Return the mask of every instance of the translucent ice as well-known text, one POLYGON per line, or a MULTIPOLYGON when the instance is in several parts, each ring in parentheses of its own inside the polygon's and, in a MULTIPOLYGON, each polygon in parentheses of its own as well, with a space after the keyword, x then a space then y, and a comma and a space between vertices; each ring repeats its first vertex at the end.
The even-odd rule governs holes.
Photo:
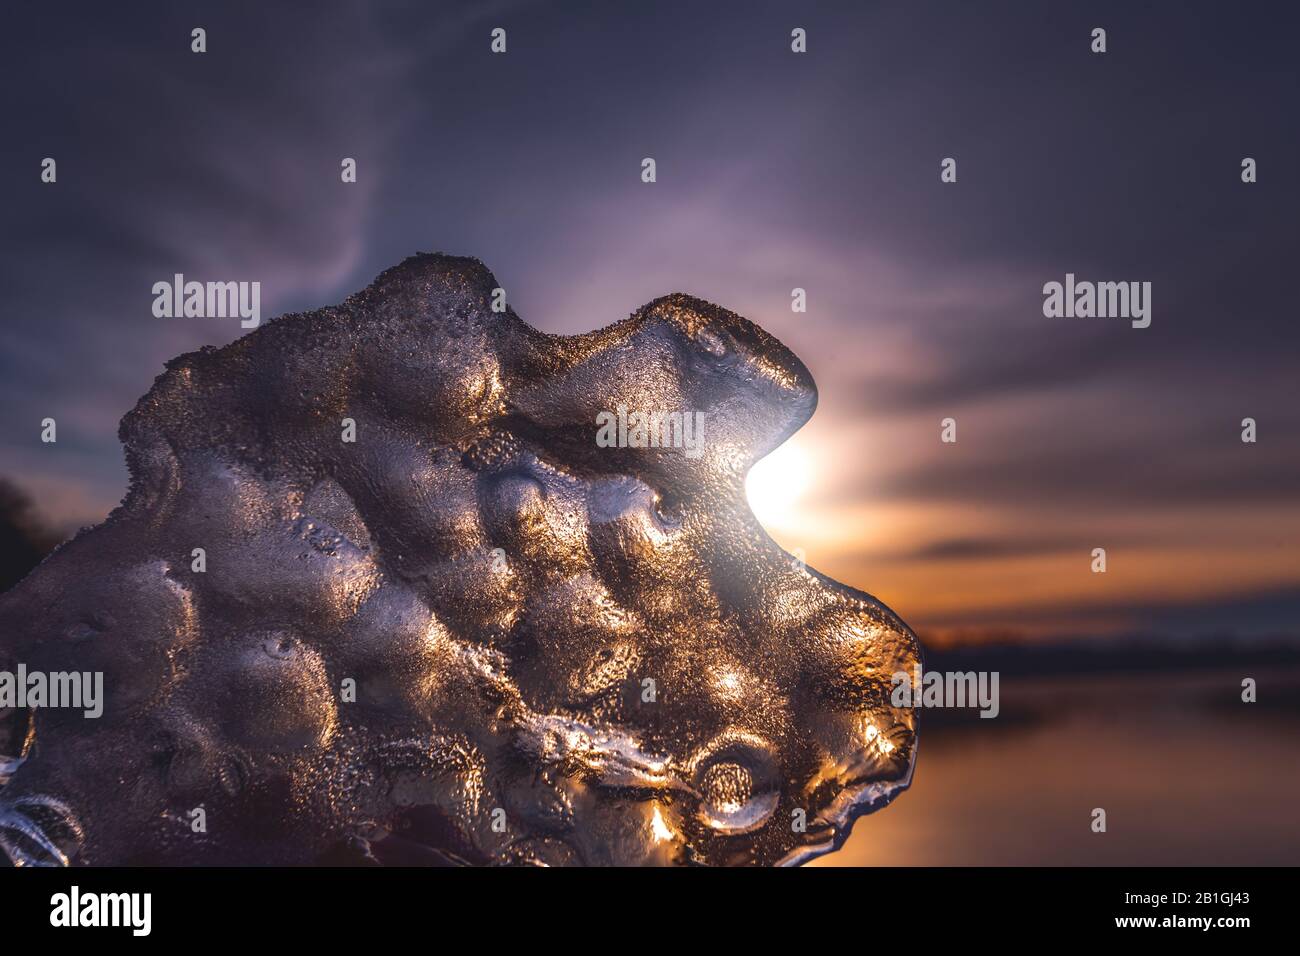
POLYGON ((839 847, 856 816, 883 805, 908 784, 916 746, 912 711, 890 706, 891 675, 915 666, 917 645, 906 625, 873 598, 805 569, 769 539, 744 503, 744 473, 812 415, 817 391, 805 366, 776 340, 738 315, 673 294, 594 334, 551 337, 490 306, 496 281, 477 261, 421 254, 339 306, 278 319, 222 349, 178 357, 121 425, 133 483, 123 504, 101 526, 78 535, 0 601, 0 669, 104 672, 104 716, 94 721, 73 710, 0 710, 0 847, 20 863, 796 863, 839 847), (595 441, 597 416, 620 408, 704 413, 699 453, 595 441))

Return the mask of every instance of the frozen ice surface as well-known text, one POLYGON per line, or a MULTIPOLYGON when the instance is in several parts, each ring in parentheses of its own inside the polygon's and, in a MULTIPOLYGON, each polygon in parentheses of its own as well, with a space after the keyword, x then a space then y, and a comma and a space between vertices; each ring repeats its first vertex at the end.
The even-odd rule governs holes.
POLYGON ((804 364, 770 335, 737 315, 683 294, 664 297, 597 333, 551 337, 489 307, 496 281, 477 260, 420 254, 339 306, 281 318, 226 346, 177 357, 120 426, 133 482, 124 502, 105 522, 63 546, 0 602, 0 669, 104 672, 104 716, 87 720, 80 710, 0 711, 0 843, 16 863, 315 863, 775 864, 800 862, 838 847, 856 817, 885 803, 908 785, 917 742, 912 711, 890 706, 891 675, 914 668, 919 652, 909 628, 873 598, 803 568, 771 541, 746 507, 744 473, 811 416, 817 390, 804 364), (675 448, 597 447, 595 416, 615 408, 704 411, 707 431, 698 458, 675 448), (194 548, 206 552, 206 571, 192 569, 194 548), (342 420, 351 418, 356 441, 342 441, 342 420))

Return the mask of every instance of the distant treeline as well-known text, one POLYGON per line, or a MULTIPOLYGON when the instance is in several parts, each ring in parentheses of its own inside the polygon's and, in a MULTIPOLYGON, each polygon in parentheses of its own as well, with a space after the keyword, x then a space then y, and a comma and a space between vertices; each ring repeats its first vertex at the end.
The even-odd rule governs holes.
POLYGON ((25 577, 60 541, 60 536, 46 525, 37 513, 29 496, 7 479, 0 477, 0 592, 6 591, 25 577))
POLYGON ((1101 638, 1079 638, 1063 641, 973 645, 925 651, 925 669, 943 671, 995 670, 1006 676, 1072 674, 1076 675, 1144 671, 1204 670, 1231 665, 1281 666, 1300 665, 1300 633, 1246 638, 1227 633, 1198 636, 1139 633, 1101 638))

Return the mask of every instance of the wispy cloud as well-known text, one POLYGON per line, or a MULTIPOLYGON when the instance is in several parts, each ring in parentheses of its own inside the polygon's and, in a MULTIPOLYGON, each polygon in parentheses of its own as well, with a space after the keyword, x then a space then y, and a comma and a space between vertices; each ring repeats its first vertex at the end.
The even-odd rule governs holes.
POLYGON ((173 274, 262 281, 264 314, 334 303, 413 250, 442 250, 484 258, 525 320, 554 333, 598 328, 667 291, 688 291, 748 315, 785 341, 812 369, 822 394, 818 413, 801 434, 814 468, 809 492, 775 535, 819 567, 896 603, 908 619, 939 626, 1125 627, 1152 609, 1300 584, 1285 545, 1300 533, 1300 408, 1294 400, 1296 337, 1290 279, 1300 185, 1284 171, 1300 140, 1287 108, 1297 97, 1290 32, 1243 19, 1123 8, 1111 12, 1114 55, 1090 62, 1073 14, 1050 7, 999 18, 963 5, 801 6, 811 54, 789 54, 790 8, 776 4, 569 6, 343 2, 309 16, 253 4, 62 14, 24 7, 10 33, 40 32, 41 57, 20 51, 0 65, 9 89, 41 89, 8 118, 18 150, 3 158, 9 220, 0 267, 8 320, 0 328, 3 467, 60 523, 98 519, 125 487, 115 424, 172 355, 236 337, 238 323, 157 320, 150 313, 150 284, 173 274), (1152 328, 1043 318, 1041 285, 1070 271, 1087 278, 1153 282, 1152 328), (1103 579, 1079 559, 1097 545, 1117 549, 1119 560, 1103 579), (1243 154, 1260 158, 1261 182, 1245 188, 1235 174, 1243 154), (59 185, 41 186, 35 164, 45 154, 59 158, 59 185), (45 415, 61 421, 57 449, 34 440, 45 415), (1244 416, 1259 420, 1260 442, 1244 446, 1236 435, 1244 416), (488 53, 488 29, 508 28, 509 54, 488 53), (189 29, 208 26, 209 53, 188 52, 189 29), (642 157, 656 157, 660 181, 647 186, 638 177, 642 157), (958 159, 958 183, 939 183, 939 159, 958 159), (958 420, 958 444, 939 443, 939 419, 958 420), (338 181, 344 155, 360 165, 355 187, 338 181), (807 290, 808 313, 789 311, 794 286, 807 290))

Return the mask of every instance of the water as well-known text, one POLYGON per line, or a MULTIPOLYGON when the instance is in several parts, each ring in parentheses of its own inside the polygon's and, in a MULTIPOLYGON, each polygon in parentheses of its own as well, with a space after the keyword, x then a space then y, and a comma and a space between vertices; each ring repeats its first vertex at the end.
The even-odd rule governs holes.
POLYGON ((913 785, 904 799, 858 824, 842 852, 818 860, 816 865, 1300 865, 1300 830, 1295 823, 1295 808, 1300 805, 1300 761, 1296 761, 1296 740, 1300 738, 1300 669, 1227 668, 1206 672, 1075 678, 1002 678, 1003 715, 997 720, 938 724, 921 715, 922 738, 913 785), (1241 677, 1256 677, 1261 697, 1255 705, 1240 702, 1241 677), (1107 809, 1107 833, 1091 832, 1091 809, 1107 809))

